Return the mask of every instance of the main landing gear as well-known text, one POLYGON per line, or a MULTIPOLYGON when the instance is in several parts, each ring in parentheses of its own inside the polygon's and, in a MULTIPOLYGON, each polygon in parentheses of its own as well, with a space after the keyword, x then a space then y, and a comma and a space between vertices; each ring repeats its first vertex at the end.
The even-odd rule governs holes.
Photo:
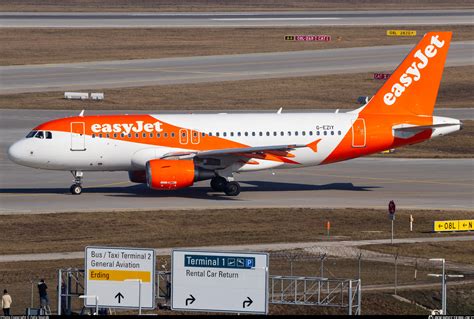
POLYGON ((215 176, 215 177, 211 179, 211 187, 214 191, 221 192, 223 191, 226 195, 231 196, 236 196, 240 194, 240 185, 238 182, 232 181, 228 181, 223 177, 219 176, 215 176))
POLYGON ((76 195, 80 195, 82 192, 82 186, 83 172, 81 171, 71 171, 71 173, 74 177, 74 181, 73 179, 74 184, 72 186, 71 184, 70 190, 71 194, 76 195))

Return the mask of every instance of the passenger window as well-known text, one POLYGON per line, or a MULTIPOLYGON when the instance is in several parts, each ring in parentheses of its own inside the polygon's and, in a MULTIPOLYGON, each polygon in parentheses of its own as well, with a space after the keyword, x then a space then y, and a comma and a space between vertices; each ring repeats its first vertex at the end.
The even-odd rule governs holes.
POLYGON ((266 136, 270 136, 270 132, 267 131, 266 134, 266 136))
POLYGON ((309 131, 309 135, 312 136, 313 135, 313 131, 309 131))
POLYGON ((259 132, 259 136, 263 136, 263 132, 259 132))
POLYGON ((241 132, 239 132, 236 134, 240 137, 241 136, 241 132))
POLYGON ((139 136, 139 134, 137 132, 135 135, 135 138, 138 138, 139 136))
POLYGON ((165 138, 169 137, 168 136, 168 133, 164 133, 163 136, 165 138))
POLYGON ((169 135, 173 138, 175 137, 175 133, 173 132, 169 135))
POLYGON ((227 133, 225 132, 223 132, 223 136, 226 137, 227 135, 227 133))
POLYGON ((248 132, 245 132, 244 135, 247 136, 248 136, 248 132))
POLYGON ((142 135, 143 138, 146 138, 147 136, 146 132, 145 134, 144 132, 142 135))
POLYGON ((233 137, 234 136, 234 132, 230 132, 230 136, 233 137))
POLYGON ((281 136, 284 136, 284 132, 282 130, 280 133, 281 136))
POLYGON ((298 131, 295 131, 295 136, 298 136, 298 131))
POLYGON ((254 132, 252 132, 252 136, 256 136, 256 133, 254 132))
POLYGON ((216 136, 219 137, 219 132, 216 132, 216 136))
POLYGON ((291 131, 288 131, 288 136, 291 136, 291 131))
POLYGON ((34 137, 37 132, 38 131, 32 131, 28 133, 26 137, 26 138, 30 138, 34 137))
POLYGON ((322 133, 326 136, 327 135, 327 131, 325 131, 322 133))
POLYGON ((306 131, 302 131, 302 135, 305 136, 306 135, 306 131))
POLYGON ((208 135, 212 137, 212 135, 213 137, 212 132, 208 132, 210 133, 208 135))
POLYGON ((124 138, 125 136, 125 134, 123 133, 121 133, 121 137, 124 138))
POLYGON ((277 132, 275 130, 273 133, 274 136, 277 136, 277 132))
POLYGON ((338 135, 341 135, 341 131, 338 131, 338 135))
POLYGON ((331 135, 334 135, 334 131, 331 131, 331 135))
POLYGON ((153 138, 154 134, 153 136, 153 133, 150 133, 149 137, 152 138, 153 138))
MULTIPOLYGON (((108 132, 106 135, 106 138, 109 138, 110 136, 108 132)), ((47 136, 47 138, 48 138, 48 137, 47 136)))
POLYGON ((92 138, 95 138, 95 134, 92 134, 92 138))
POLYGON ((103 137, 102 133, 98 135, 100 136, 98 137, 102 138, 103 137))
POLYGON ((207 135, 203 132, 201 133, 202 137, 205 137, 207 135))
POLYGON ((115 138, 117 138, 117 133, 114 133, 113 136, 115 138))
POLYGON ((156 135, 156 138, 160 138, 161 136, 160 132, 159 134, 158 132, 156 135))
POLYGON ((318 137, 320 135, 320 131, 317 131, 316 134, 318 137))

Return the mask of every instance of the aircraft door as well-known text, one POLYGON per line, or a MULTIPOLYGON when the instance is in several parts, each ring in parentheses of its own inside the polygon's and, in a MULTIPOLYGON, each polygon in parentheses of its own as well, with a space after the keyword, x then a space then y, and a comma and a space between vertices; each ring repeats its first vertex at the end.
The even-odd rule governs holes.
POLYGON ((86 150, 85 145, 85 123, 83 122, 71 122, 71 151, 84 151, 86 150))
POLYGON ((199 132, 195 130, 191 130, 191 143, 194 144, 199 144, 200 140, 200 134, 199 132))
POLYGON ((353 120, 352 127, 352 147, 357 148, 362 148, 366 146, 366 130, 365 121, 366 120, 359 118, 355 120, 353 120))

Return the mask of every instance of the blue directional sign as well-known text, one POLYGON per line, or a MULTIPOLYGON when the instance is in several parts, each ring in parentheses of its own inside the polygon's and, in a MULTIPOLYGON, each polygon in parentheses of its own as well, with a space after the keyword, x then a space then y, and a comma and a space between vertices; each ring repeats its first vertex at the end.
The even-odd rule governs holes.
POLYGON ((255 267, 255 257, 233 256, 232 257, 221 255, 196 255, 186 254, 184 257, 184 266, 187 267, 214 268, 220 268, 243 269, 251 269, 255 267))

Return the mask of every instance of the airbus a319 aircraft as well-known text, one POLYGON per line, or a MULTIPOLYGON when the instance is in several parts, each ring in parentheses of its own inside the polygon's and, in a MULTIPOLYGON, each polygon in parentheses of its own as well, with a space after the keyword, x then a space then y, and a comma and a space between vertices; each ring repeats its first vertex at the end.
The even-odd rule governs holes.
POLYGON ((82 113, 78 116, 63 118, 43 123, 36 127, 22 139, 13 144, 8 151, 9 159, 21 165, 43 169, 72 171, 74 183, 70 188, 71 193, 76 195, 82 193, 83 171, 128 171, 131 182, 146 183, 150 188, 158 190, 173 190, 192 186, 196 181, 209 180, 212 189, 234 197, 240 193, 240 184, 234 180, 234 173, 271 169, 281 169, 320 165, 343 161, 423 141, 460 130, 463 124, 457 119, 433 116, 433 111, 452 34, 451 32, 430 32, 425 35, 373 97, 361 108, 345 113, 322 113, 224 114, 108 115, 86 116, 82 113))

